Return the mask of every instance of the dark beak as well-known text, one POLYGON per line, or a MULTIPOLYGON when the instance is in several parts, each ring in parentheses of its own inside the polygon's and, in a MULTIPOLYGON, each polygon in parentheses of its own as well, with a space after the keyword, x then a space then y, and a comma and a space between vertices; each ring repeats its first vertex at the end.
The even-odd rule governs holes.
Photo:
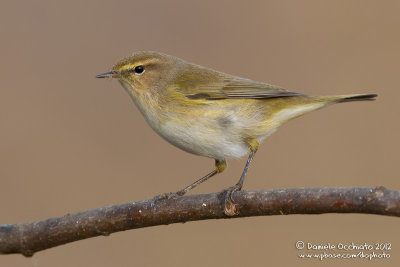
POLYGON ((115 71, 111 71, 109 72, 103 73, 96 76, 96 78, 117 78, 119 77, 119 73, 118 73, 115 71))

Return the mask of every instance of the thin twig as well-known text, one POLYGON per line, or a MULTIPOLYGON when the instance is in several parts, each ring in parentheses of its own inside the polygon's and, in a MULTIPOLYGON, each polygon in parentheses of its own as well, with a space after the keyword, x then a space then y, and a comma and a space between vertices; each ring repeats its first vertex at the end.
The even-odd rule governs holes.
POLYGON ((183 196, 175 199, 155 201, 147 200, 99 208, 70 214, 60 217, 47 219, 42 221, 26 223, 0 225, 0 254, 20 253, 26 256, 32 256, 35 252, 71 242, 101 235, 108 235, 115 232, 158 225, 164 225, 181 222, 215 219, 271 215, 294 214, 350 213, 361 213, 400 216, 400 191, 389 190, 383 187, 375 188, 307 188, 255 191, 241 191, 234 194, 239 214, 231 217, 224 214, 224 192, 217 193, 183 196))

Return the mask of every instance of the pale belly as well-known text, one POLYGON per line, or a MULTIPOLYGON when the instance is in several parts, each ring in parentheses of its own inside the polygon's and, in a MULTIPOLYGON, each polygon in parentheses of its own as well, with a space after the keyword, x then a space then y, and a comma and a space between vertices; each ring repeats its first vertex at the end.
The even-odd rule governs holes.
POLYGON ((234 127, 224 129, 218 125, 211 122, 203 122, 199 120, 194 123, 181 123, 175 120, 171 120, 161 125, 160 131, 156 130, 162 137, 172 144, 187 152, 216 159, 235 158, 241 157, 247 154, 249 150, 243 139, 234 127))
POLYGON ((261 115, 261 112, 242 112, 237 110, 227 109, 217 115, 213 116, 213 111, 208 114, 201 114, 193 118, 193 116, 180 115, 170 116, 171 119, 165 121, 152 128, 166 140, 172 144, 188 152, 216 159, 237 158, 245 156, 250 151, 245 139, 257 139, 259 143, 274 132, 283 123, 290 119, 324 106, 319 103, 317 104, 306 105, 284 109, 266 118, 261 115))

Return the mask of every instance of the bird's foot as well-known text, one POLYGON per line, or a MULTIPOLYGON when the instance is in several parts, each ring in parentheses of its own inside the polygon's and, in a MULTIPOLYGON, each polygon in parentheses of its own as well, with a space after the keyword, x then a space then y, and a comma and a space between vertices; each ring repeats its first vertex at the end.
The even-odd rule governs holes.
POLYGON ((184 195, 186 193, 181 190, 181 191, 166 193, 155 196, 151 201, 151 206, 154 206, 158 201, 165 200, 175 199, 179 197, 184 195))
POLYGON ((224 213, 228 216, 234 216, 239 214, 239 211, 235 202, 233 198, 233 193, 240 191, 242 186, 238 184, 236 184, 236 185, 223 190, 225 197, 224 202, 225 200, 224 213))

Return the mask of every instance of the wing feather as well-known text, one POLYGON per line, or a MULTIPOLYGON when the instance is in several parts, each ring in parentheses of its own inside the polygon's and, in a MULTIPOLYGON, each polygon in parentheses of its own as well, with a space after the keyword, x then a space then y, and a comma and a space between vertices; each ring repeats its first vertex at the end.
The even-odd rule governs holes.
POLYGON ((194 88, 186 88, 185 92, 185 96, 190 99, 205 99, 209 100, 230 99, 264 99, 280 97, 301 96, 305 96, 304 94, 288 91, 280 87, 247 79, 234 77, 225 77, 217 82, 205 83, 201 83, 194 88))

